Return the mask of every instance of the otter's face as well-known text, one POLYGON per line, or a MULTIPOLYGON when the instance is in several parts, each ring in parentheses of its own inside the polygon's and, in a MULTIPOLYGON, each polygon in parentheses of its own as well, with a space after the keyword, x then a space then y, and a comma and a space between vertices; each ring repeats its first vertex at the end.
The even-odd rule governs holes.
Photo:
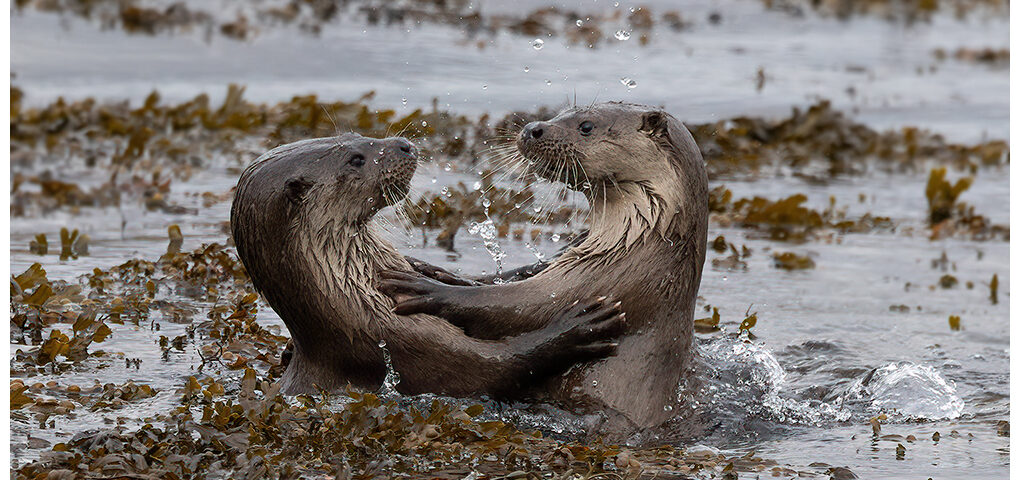
POLYGON ((348 223, 365 223, 379 210, 402 200, 407 195, 417 164, 417 150, 407 139, 396 137, 381 139, 363 137, 353 133, 334 137, 308 140, 280 147, 289 151, 284 153, 287 161, 282 165, 286 178, 281 192, 293 209, 320 218, 342 218, 348 223))
POLYGON ((656 141, 656 135, 667 129, 668 115, 660 111, 639 105, 616 103, 603 103, 587 108, 572 108, 547 121, 528 123, 517 137, 517 148, 528 162, 532 172, 547 180, 562 182, 573 190, 584 190, 598 184, 643 180, 634 176, 639 173, 643 175, 669 166, 659 150, 661 143, 656 141), (650 159, 661 159, 660 164, 649 164, 650 159))

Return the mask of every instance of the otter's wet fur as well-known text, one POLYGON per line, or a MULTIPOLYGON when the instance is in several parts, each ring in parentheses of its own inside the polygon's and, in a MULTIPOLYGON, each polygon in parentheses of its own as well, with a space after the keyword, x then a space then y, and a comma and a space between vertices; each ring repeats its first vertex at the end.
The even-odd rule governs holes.
POLYGON ((417 164, 416 148, 403 138, 374 139, 348 133, 342 136, 307 140, 277 147, 254 161, 241 175, 231 210, 231 227, 238 254, 255 286, 286 324, 294 344, 293 356, 282 379, 283 391, 290 394, 357 387, 379 389, 386 373, 382 345, 390 352, 394 369, 400 374, 399 392, 410 394, 429 392, 460 396, 480 395, 513 396, 578 362, 611 355, 617 347, 608 340, 622 330, 624 319, 618 308, 599 299, 557 309, 547 321, 549 328, 498 340, 474 339, 442 319, 428 315, 399 316, 392 311, 393 301, 376 288, 381 270, 412 272, 409 262, 379 234, 371 220, 378 210, 405 198, 417 164))
POLYGON ((509 284, 486 286, 453 286, 399 272, 385 272, 384 292, 414 296, 398 301, 397 312, 427 312, 443 316, 479 338, 498 338, 542 328, 543 312, 592 294, 611 295, 621 300, 629 321, 617 355, 572 369, 545 389, 558 404, 581 405, 589 412, 604 412, 608 419, 605 431, 625 436, 665 424, 679 412, 678 388, 687 373, 692 355, 693 317, 706 252, 708 215, 707 174, 702 156, 690 132, 676 118, 657 108, 623 103, 605 103, 565 111, 549 121, 528 123, 516 140, 519 151, 535 174, 583 193, 590 204, 590 233, 534 277, 509 284))

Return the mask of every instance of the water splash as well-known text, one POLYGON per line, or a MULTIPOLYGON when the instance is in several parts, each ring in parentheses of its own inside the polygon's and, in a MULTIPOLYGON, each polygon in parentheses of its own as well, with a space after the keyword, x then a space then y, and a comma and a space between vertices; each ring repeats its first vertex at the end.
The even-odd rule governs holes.
POLYGON ((713 417, 729 418, 736 426, 753 417, 761 417, 778 423, 819 425, 830 422, 849 420, 852 412, 839 406, 815 400, 803 400, 791 397, 784 390, 788 374, 773 353, 761 343, 755 343, 740 337, 729 336, 708 340, 700 345, 697 370, 702 385, 693 392, 681 394, 680 400, 694 403, 695 408, 706 410, 713 417))
POLYGON ((497 241, 497 230, 492 220, 489 216, 489 205, 485 204, 485 211, 486 220, 482 222, 472 222, 467 230, 470 234, 480 236, 487 251, 493 259, 495 263, 495 273, 497 277, 502 273, 502 263, 507 255, 497 241))
POLYGON ((889 364, 874 370, 865 377, 854 381, 840 400, 849 405, 863 404, 869 414, 884 413, 900 420, 951 420, 960 417, 964 410, 964 402, 958 395, 954 382, 948 381, 932 366, 907 362, 900 362, 889 364))
POLYGON ((385 365, 386 372, 379 394, 380 398, 391 398, 399 396, 397 387, 400 382, 400 374, 393 368, 391 356, 386 346, 387 344, 385 340, 380 340, 378 345, 382 352, 385 365))

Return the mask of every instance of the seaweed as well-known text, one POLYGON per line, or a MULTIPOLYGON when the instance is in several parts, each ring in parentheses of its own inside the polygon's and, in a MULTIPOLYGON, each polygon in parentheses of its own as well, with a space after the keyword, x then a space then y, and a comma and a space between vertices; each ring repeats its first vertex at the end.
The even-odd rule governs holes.
POLYGON ((859 16, 876 16, 891 22, 911 24, 918 22, 930 22, 937 12, 947 11, 960 20, 965 20, 972 12, 1001 13, 1008 10, 1009 6, 1008 2, 1001 0, 916 0, 906 2, 891 0, 870 0, 851 2, 792 0, 762 0, 766 8, 784 12, 797 16, 803 16, 805 11, 811 10, 823 16, 830 16, 846 21, 859 16))
POLYGON ((815 262, 808 256, 801 255, 791 252, 777 252, 772 255, 774 267, 786 270, 799 270, 815 268, 815 262))
POLYGON ((851 120, 843 113, 834 109, 829 101, 822 100, 805 109, 795 107, 788 118, 770 119, 755 117, 736 117, 711 123, 687 125, 698 144, 707 163, 710 178, 732 177, 738 175, 757 175, 767 168, 787 167, 801 173, 817 171, 826 178, 841 175, 861 175, 876 168, 891 172, 918 172, 932 165, 952 166, 958 169, 975 170, 981 167, 996 167, 1008 164, 1008 142, 993 140, 971 145, 948 143, 942 136, 911 127, 881 132, 851 120))
POLYGON ((855 220, 847 219, 844 211, 836 207, 834 198, 830 198, 830 207, 820 212, 803 206, 807 199, 802 193, 774 201, 762 197, 744 198, 732 202, 733 194, 724 186, 719 186, 710 191, 709 205, 713 220, 724 226, 735 224, 742 227, 759 230, 770 240, 800 243, 816 237, 824 230, 833 230, 840 233, 882 231, 888 231, 894 228, 893 222, 888 218, 866 214, 855 220))
POLYGON ((993 225, 990 220, 982 215, 977 214, 972 206, 958 200, 959 196, 970 188, 973 183, 973 177, 964 177, 951 184, 946 178, 947 170, 943 167, 931 169, 924 193, 928 203, 927 221, 931 229, 931 239, 936 239, 954 236, 965 236, 979 240, 999 238, 1009 240, 1009 225, 993 225))

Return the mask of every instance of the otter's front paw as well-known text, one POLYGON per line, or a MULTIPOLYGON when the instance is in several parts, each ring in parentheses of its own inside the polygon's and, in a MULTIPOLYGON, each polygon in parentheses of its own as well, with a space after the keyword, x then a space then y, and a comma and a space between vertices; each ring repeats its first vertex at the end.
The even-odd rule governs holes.
POLYGON ((479 285, 479 283, 459 276, 442 268, 409 256, 405 256, 405 258, 414 270, 427 277, 449 285, 466 286, 470 286, 479 285))
POLYGON ((379 290, 394 299, 395 303, 393 311, 400 315, 409 315, 419 313, 435 315, 441 315, 444 304, 445 305, 443 293, 452 287, 435 280, 410 273, 391 270, 380 272, 381 279, 379 285, 379 290))
POLYGON ((568 367, 574 363, 596 360, 615 355, 618 344, 613 340, 626 331, 626 314, 620 310, 620 302, 610 302, 605 296, 588 302, 577 302, 551 321, 547 326, 536 332, 540 344, 535 347, 530 354, 553 365, 568 367))

